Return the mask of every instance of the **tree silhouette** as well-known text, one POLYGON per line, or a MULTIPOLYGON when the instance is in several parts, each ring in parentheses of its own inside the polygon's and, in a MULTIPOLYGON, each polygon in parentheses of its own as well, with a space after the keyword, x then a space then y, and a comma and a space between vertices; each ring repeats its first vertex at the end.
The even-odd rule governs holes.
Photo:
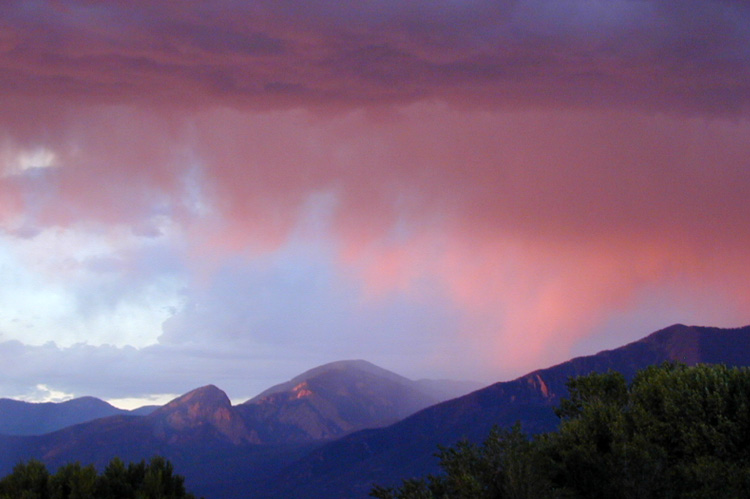
POLYGON ((193 495, 186 492, 183 477, 174 473, 173 464, 161 457, 154 457, 148 462, 131 463, 127 466, 118 458, 114 458, 105 468, 100 476, 92 465, 84 466, 77 462, 62 466, 54 474, 50 474, 42 462, 35 460, 18 464, 11 474, 0 480, 0 499, 194 499, 193 495))

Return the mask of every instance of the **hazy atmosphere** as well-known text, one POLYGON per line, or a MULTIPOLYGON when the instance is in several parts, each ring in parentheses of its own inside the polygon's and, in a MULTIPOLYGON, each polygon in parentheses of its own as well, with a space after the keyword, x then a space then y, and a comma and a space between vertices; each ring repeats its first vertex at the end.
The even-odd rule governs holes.
POLYGON ((139 2, 50 1, 4 2, 0 7, 0 387, 0 396, 39 401, 91 394, 123 406, 158 400, 213 382, 237 402, 326 361, 361 358, 408 377, 502 381, 580 355, 621 345, 673 323, 734 327, 750 323, 750 8, 745 1, 571 0, 257 1, 139 2))

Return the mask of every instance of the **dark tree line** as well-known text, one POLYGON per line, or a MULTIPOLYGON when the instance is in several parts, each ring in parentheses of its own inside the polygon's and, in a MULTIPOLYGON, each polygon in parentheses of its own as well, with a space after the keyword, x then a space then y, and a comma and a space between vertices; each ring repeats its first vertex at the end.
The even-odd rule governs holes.
POLYGON ((620 373, 593 374, 572 379, 568 382, 569 398, 562 401, 556 412, 560 419, 559 430, 529 438, 518 425, 510 429, 494 429, 481 445, 462 441, 452 448, 442 448, 438 451, 442 473, 405 481, 397 488, 374 487, 370 495, 383 499, 482 498, 706 498, 750 497, 750 370, 719 365, 701 365, 690 367, 668 363, 641 370, 629 385, 620 373))
POLYGON ((126 465, 118 458, 113 459, 99 475, 93 465, 83 466, 79 463, 68 464, 58 468, 54 474, 50 473, 42 462, 34 460, 18 464, 11 474, 0 480, 0 499, 195 499, 193 495, 186 492, 183 477, 174 473, 172 464, 161 457, 155 457, 147 463, 143 461, 126 465))

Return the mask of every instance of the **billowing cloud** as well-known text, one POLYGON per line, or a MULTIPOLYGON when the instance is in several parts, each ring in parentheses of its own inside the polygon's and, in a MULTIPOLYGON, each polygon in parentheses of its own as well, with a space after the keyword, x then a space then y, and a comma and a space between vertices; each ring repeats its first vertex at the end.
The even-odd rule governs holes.
MULTIPOLYGON (((675 321, 737 326, 748 322, 747 262, 750 173, 750 9, 742 2, 439 1, 342 3, 323 1, 185 2, 25 2, 0 6, 0 263, 8 269, 1 278, 0 333, 6 349, 96 365, 101 355, 119 359, 109 383, 140 362, 151 375, 130 381, 136 395, 182 390, 176 382, 151 389, 145 383, 180 372, 220 373, 228 365, 221 351, 237 354, 236 376, 257 376, 257 369, 283 365, 305 368, 341 357, 363 357, 412 376, 508 377, 587 349, 586 345, 612 347, 675 321), (242 356, 255 367, 239 368, 242 356)), ((83 394, 87 385, 75 372, 36 371, 32 356, 13 393, 43 385, 60 392, 83 394), (46 377, 69 380, 54 386, 46 377)), ((125 390, 101 390, 109 397, 129 397, 125 390)))

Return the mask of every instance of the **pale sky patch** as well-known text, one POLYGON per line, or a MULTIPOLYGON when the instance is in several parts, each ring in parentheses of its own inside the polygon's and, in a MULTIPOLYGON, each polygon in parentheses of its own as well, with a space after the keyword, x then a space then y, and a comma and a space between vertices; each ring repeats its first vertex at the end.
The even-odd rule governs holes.
POLYGON ((159 406, 164 405, 182 394, 153 394, 147 397, 138 398, 134 397, 120 398, 112 398, 105 400, 110 404, 120 409, 131 410, 146 406, 159 406))

